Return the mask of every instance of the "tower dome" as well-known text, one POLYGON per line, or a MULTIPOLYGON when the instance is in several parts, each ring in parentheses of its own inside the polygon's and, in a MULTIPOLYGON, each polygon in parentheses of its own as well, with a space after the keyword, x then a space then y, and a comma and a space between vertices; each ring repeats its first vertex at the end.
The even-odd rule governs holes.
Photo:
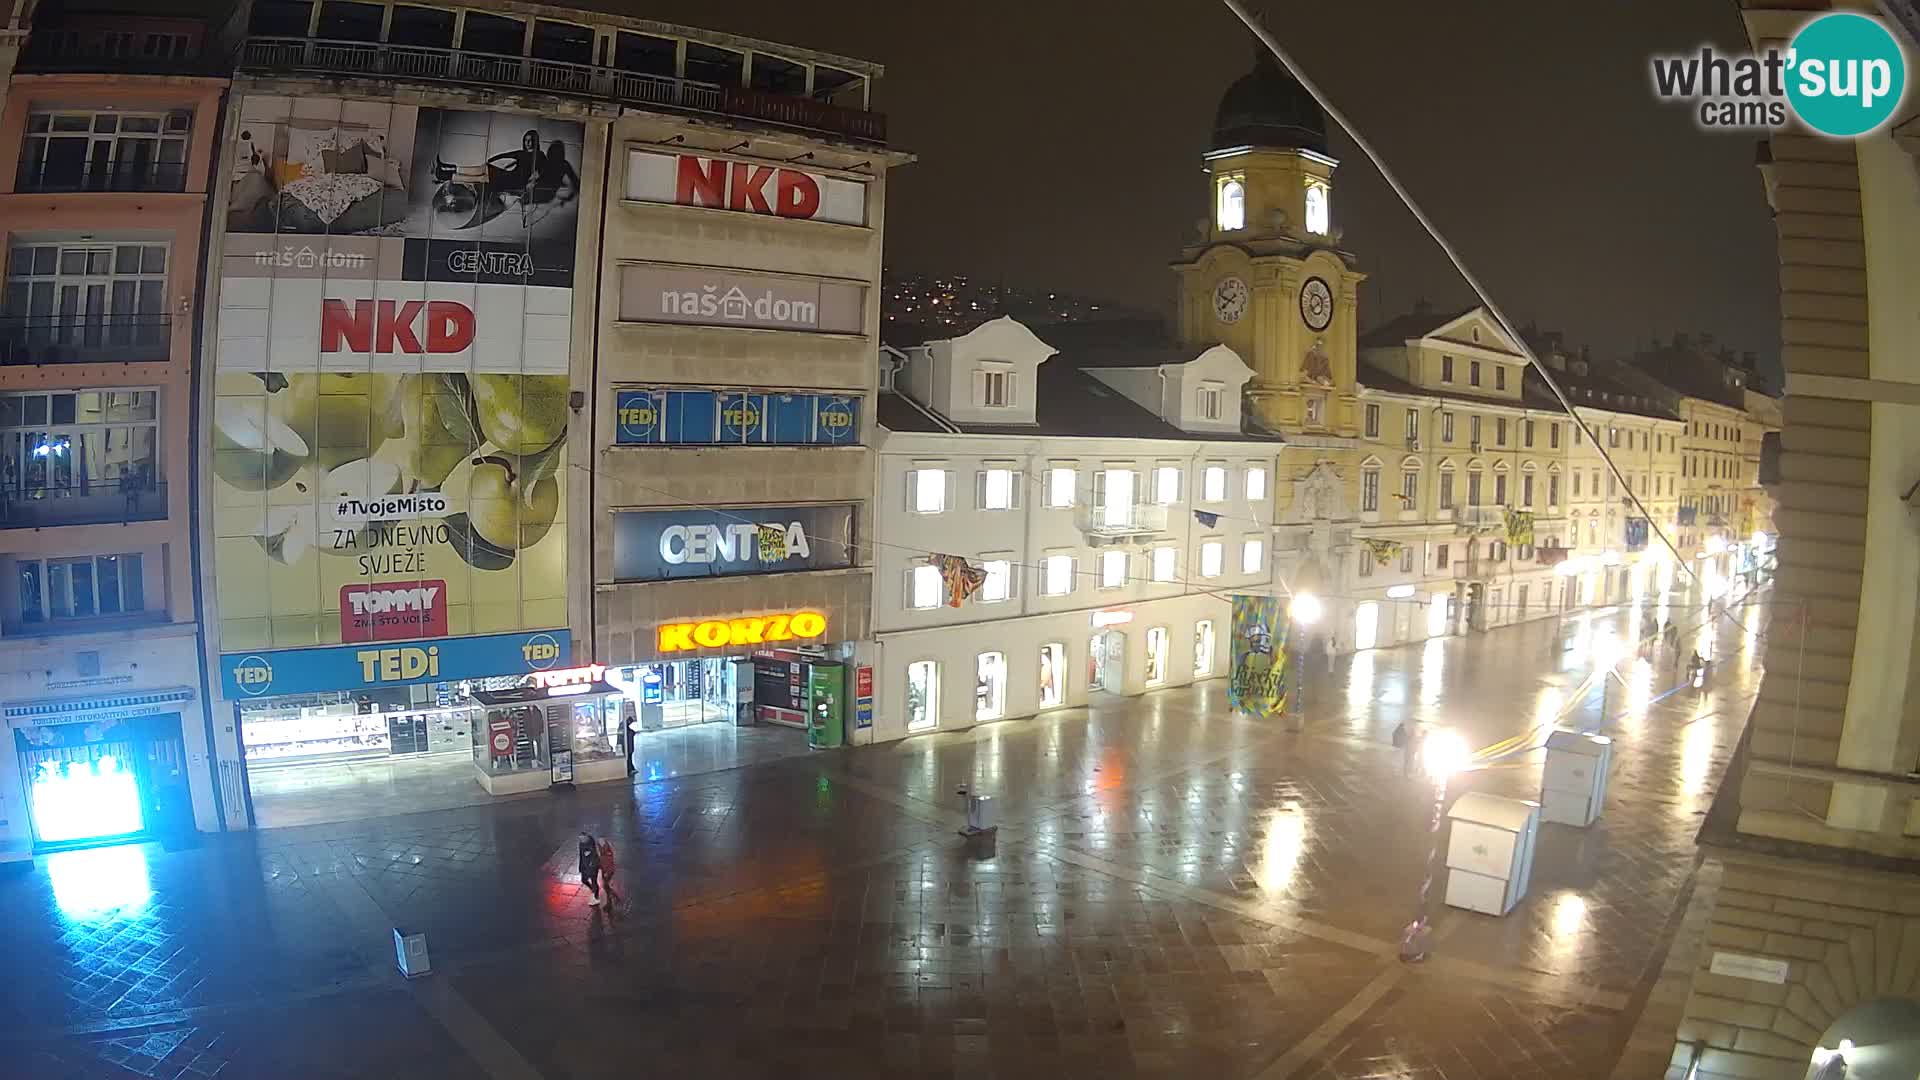
POLYGON ((1296 148, 1327 154, 1326 120, 1317 102, 1291 75, 1284 70, 1263 43, 1256 39, 1254 69, 1233 83, 1224 94, 1217 110, 1212 140, 1212 149, 1252 146, 1267 148, 1296 148))

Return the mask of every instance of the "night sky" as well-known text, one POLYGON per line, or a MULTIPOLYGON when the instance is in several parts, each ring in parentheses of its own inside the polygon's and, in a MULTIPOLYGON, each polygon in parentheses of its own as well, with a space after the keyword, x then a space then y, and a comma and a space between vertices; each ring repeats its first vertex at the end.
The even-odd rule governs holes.
MULTIPOLYGON (((1475 0, 1474 4, 1266 2, 1260 9, 1285 46, 1375 146, 1509 312, 1613 355, 1676 331, 1711 333, 1720 343, 1778 361, 1778 311, 1774 235, 1749 136, 1699 133, 1685 107, 1656 103, 1646 74, 1649 53, 1747 47, 1735 5, 1725 0, 1643 0, 1621 5, 1540 4, 1531 0, 1475 0)), ((793 0, 646 0, 643 15, 804 45, 884 63, 875 106, 888 114, 892 143, 920 159, 895 173, 888 204, 887 261, 896 268, 986 276, 1170 311, 1174 276, 1165 266, 1207 210, 1201 163, 1220 93, 1252 64, 1252 40, 1223 4, 1208 0, 1100 4, 1079 0, 973 0, 968 4, 806 3, 793 0)), ((1348 139, 1335 131, 1335 221, 1368 274, 1360 312, 1367 327, 1404 311, 1423 296, 1441 306, 1466 306, 1472 295, 1348 139)))

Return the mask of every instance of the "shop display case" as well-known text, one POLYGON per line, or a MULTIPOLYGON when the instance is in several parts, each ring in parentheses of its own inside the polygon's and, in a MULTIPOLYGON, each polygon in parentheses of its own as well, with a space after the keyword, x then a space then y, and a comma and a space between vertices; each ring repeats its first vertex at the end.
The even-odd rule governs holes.
POLYGON ((493 795, 539 790, 556 783, 583 783, 622 778, 627 773, 626 734, 621 718, 621 691, 603 682, 552 687, 532 686, 495 691, 477 691, 472 694, 480 709, 472 730, 473 762, 481 784, 493 795))

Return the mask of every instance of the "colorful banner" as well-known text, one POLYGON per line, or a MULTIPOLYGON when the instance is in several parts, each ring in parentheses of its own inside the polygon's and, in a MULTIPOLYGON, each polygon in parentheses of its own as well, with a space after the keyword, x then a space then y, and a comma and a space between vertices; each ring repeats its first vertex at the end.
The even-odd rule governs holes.
POLYGON ((1403 543, 1395 540, 1362 537, 1358 540, 1367 550, 1376 564, 1381 567, 1387 567, 1405 547, 1403 543))
POLYGON ((1648 541, 1649 531, 1649 523, 1646 518, 1636 517, 1629 517, 1625 519, 1625 529, 1624 540, 1627 550, 1637 550, 1645 547, 1648 541))
POLYGON ((987 576, 985 569, 974 566, 961 556, 934 553, 927 556, 927 563, 939 570, 947 597, 947 606, 958 608, 985 584, 987 576))
POLYGON ((1288 691, 1287 672, 1288 623, 1281 597, 1236 595, 1232 599, 1229 696, 1232 709, 1257 717, 1267 717, 1284 711, 1288 691))
POLYGON ((1511 546, 1526 546, 1534 543, 1534 514, 1530 511, 1507 509, 1505 515, 1506 542, 1511 546))
POLYGON ((221 652, 233 654, 351 642, 454 637, 566 625, 565 459, 582 126, 540 117, 322 97, 247 96, 232 130, 230 188, 221 253, 215 389, 209 449, 221 652))

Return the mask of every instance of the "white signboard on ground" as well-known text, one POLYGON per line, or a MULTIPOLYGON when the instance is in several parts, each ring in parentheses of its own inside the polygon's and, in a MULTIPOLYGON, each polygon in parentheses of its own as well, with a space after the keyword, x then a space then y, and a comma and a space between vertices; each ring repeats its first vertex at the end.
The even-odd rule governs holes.
POLYGON ((1784 985, 1788 977, 1790 966, 1788 961, 1774 958, 1715 952, 1710 965, 1710 972, 1719 975, 1784 985))

